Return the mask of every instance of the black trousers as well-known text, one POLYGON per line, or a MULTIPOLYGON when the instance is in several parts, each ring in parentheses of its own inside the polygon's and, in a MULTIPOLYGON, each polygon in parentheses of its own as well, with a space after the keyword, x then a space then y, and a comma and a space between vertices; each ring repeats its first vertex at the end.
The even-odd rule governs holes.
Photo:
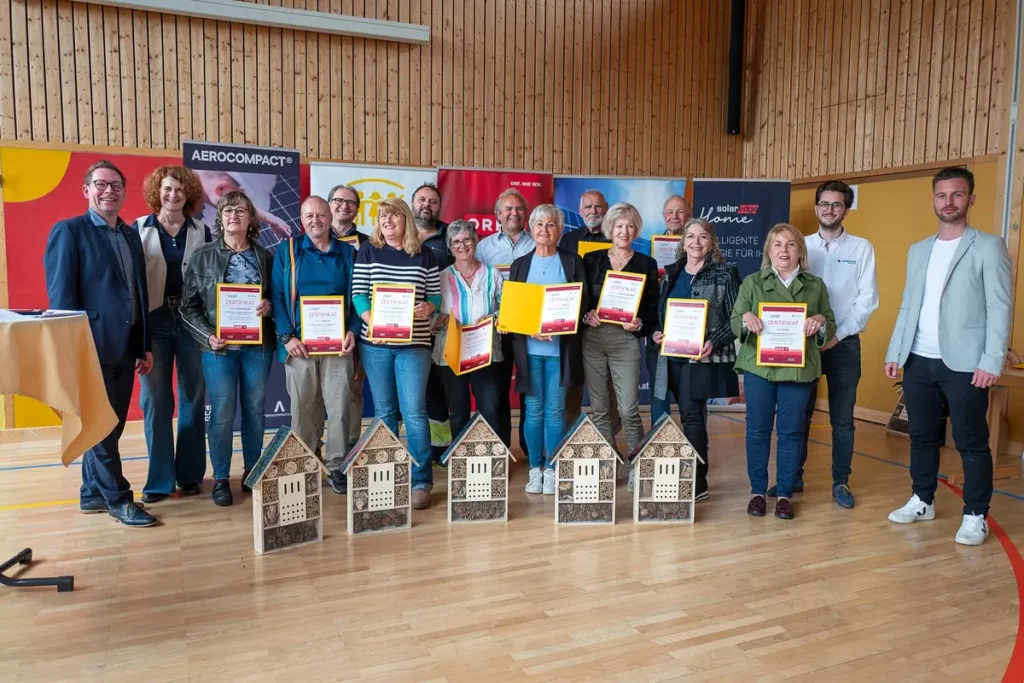
POLYGON ((462 432, 471 419, 471 393, 476 402, 476 410, 497 433, 500 422, 500 413, 501 365, 493 363, 489 366, 463 375, 457 375, 448 367, 435 366, 444 384, 449 403, 450 420, 453 439, 462 432))
POLYGON ((133 501, 133 493, 129 483, 123 475, 121 458, 119 450, 119 440, 124 429, 130 405, 134 384, 136 357, 127 351, 117 364, 100 366, 108 399, 118 420, 117 425, 103 440, 84 454, 82 465, 82 484, 80 490, 80 502, 105 501, 109 508, 133 501))
POLYGON ((437 430, 442 430, 449 421, 449 403, 445 390, 445 386, 440 373, 441 368, 435 364, 431 363, 426 389, 426 401, 427 413, 431 434, 431 453, 433 460, 439 461, 451 442, 444 442, 437 430))
POLYGON ((911 452, 910 468, 914 493, 926 503, 933 504, 940 459, 940 448, 944 439, 942 423, 944 398, 948 404, 954 440, 963 464, 964 478, 963 497, 965 514, 987 515, 993 491, 993 466, 987 421, 988 390, 971 386, 972 373, 951 371, 942 361, 910 354, 903 370, 903 394, 908 417, 911 452))
POLYGON ((709 439, 707 431, 707 399, 690 399, 684 374, 691 370, 691 364, 668 362, 668 384, 671 394, 676 397, 684 435, 703 460, 698 460, 696 467, 695 493, 702 493, 708 489, 707 477, 709 468, 708 456, 709 448, 709 439))

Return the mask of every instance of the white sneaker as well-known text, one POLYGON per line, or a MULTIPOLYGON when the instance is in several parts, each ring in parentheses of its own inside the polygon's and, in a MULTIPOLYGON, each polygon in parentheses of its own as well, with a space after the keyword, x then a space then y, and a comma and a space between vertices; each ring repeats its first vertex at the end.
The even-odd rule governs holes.
POLYGON ((543 470, 542 478, 543 482, 542 491, 543 489, 543 494, 550 495, 554 495, 556 491, 556 477, 553 469, 547 468, 543 470))
POLYGON ((888 518, 890 521, 902 524, 909 524, 921 520, 933 520, 935 517, 935 510, 934 505, 925 504, 915 493, 905 505, 889 514, 888 518))
POLYGON ((961 526, 956 535, 955 539, 956 543, 971 546, 981 545, 989 535, 989 531, 985 516, 981 515, 964 514, 961 526))
POLYGON ((627 486, 627 490, 630 494, 634 492, 635 484, 635 470, 632 468, 630 468, 628 474, 627 486))
POLYGON ((530 468, 529 477, 525 489, 526 493, 533 494, 540 494, 543 490, 543 480, 542 473, 540 468, 530 468))

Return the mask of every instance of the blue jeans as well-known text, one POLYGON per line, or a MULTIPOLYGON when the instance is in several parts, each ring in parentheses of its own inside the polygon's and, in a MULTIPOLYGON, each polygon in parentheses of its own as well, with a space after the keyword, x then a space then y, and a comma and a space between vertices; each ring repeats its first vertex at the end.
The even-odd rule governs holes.
POLYGON ((652 426, 659 420, 661 416, 667 414, 671 416, 671 407, 674 400, 674 396, 670 389, 666 389, 666 395, 664 399, 660 399, 655 396, 655 386, 658 360, 660 355, 660 348, 648 337, 645 341, 645 360, 648 372, 648 380, 651 424, 652 426))
POLYGON ((265 346, 243 346, 238 350, 220 354, 202 352, 202 362, 211 409, 208 431, 209 451, 215 480, 229 479, 233 447, 233 425, 236 406, 240 397, 241 417, 241 434, 244 469, 249 470, 255 465, 262 451, 265 426, 264 400, 273 356, 273 348, 265 346))
POLYGON ((370 384, 376 417, 381 419, 397 436, 398 432, 399 412, 405 424, 409 450, 413 459, 419 464, 413 467, 411 482, 413 489, 432 489, 431 438, 426 405, 426 387, 431 364, 431 353, 427 347, 415 346, 401 348, 365 343, 359 343, 360 360, 366 371, 370 384))
MULTIPOLYGON (((854 413, 858 385, 861 375, 861 348, 859 335, 843 338, 834 348, 821 353, 823 375, 827 378, 827 387, 832 438, 832 473, 833 485, 848 484, 851 469, 854 444, 854 413)), ((802 481, 804 468, 807 457, 807 442, 809 438, 811 421, 815 408, 817 393, 817 380, 807 403, 806 429, 797 481, 802 481)))
POLYGON ((560 358, 555 356, 529 355, 530 390, 525 396, 525 431, 531 468, 540 468, 550 461, 558 444, 567 432, 564 418, 566 389, 561 384, 560 358))
POLYGON ((807 403, 815 383, 772 382, 750 372, 744 372, 744 383, 746 398, 746 449, 748 476, 751 486, 751 493, 755 495, 765 495, 768 488, 768 466, 770 457, 773 422, 777 436, 776 472, 777 492, 779 497, 791 497, 800 464, 801 450, 806 430, 805 424, 807 403))
POLYGON ((143 489, 145 493, 169 494, 175 492, 175 485, 201 484, 206 470, 206 454, 204 404, 205 387, 200 350, 197 343, 182 326, 178 312, 165 306, 150 313, 148 320, 152 333, 153 366, 151 372, 140 379, 145 434, 149 452, 148 478, 143 489), (173 372, 177 365, 178 419, 176 445, 172 425, 174 411, 173 372))

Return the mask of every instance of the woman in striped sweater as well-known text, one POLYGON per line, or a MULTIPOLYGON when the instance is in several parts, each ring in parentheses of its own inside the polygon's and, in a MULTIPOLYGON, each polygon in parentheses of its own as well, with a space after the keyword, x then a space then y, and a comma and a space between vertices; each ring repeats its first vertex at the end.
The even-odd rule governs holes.
POLYGON ((409 450, 419 465, 414 466, 411 479, 413 509, 429 508, 432 483, 431 441, 426 406, 426 385, 431 363, 430 319, 441 303, 439 273, 431 249, 423 249, 409 206, 402 199, 390 198, 379 202, 377 219, 369 241, 360 247, 354 268, 352 287, 353 304, 363 321, 360 334, 359 354, 368 376, 373 397, 375 415, 397 434, 400 413, 405 423, 409 450), (369 329, 373 286, 385 284, 415 285, 416 292, 412 338, 409 342, 372 342, 369 329))

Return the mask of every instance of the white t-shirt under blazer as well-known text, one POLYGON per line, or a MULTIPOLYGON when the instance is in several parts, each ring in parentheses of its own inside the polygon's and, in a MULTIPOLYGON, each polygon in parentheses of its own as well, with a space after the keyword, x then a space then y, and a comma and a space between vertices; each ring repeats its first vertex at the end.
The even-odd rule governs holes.
POLYGON ((945 282, 953 257, 962 238, 951 240, 935 239, 929 258, 921 308, 915 337, 911 349, 911 353, 928 358, 941 359, 939 341, 939 322, 941 298, 945 282))

